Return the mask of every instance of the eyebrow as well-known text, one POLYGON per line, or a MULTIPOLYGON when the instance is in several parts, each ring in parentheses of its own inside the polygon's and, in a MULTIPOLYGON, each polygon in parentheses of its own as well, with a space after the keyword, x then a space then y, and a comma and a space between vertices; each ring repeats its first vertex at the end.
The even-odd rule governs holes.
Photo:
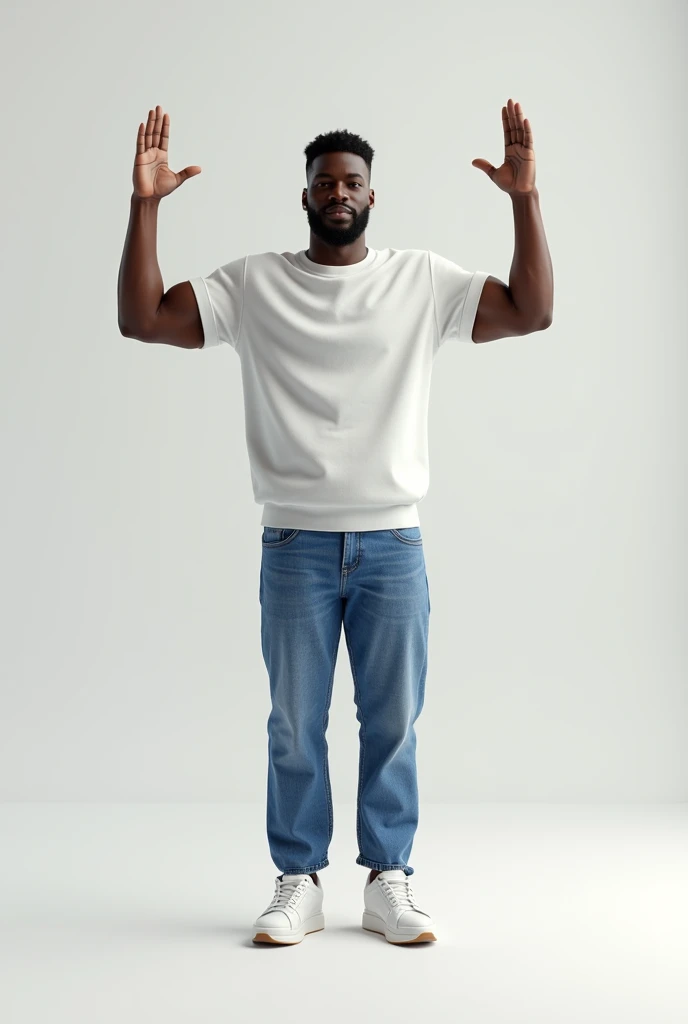
MULTIPOLYGON (((320 172, 314 176, 313 180, 316 180, 317 178, 324 177, 330 178, 334 176, 326 172, 320 172)), ((361 178, 361 180, 365 181, 364 177, 358 173, 348 173, 345 177, 356 177, 361 178)))

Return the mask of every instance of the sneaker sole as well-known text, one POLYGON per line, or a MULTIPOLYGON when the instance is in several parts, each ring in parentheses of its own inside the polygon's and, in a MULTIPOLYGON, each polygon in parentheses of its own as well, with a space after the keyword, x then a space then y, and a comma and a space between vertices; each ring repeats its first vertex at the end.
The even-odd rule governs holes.
POLYGON ((408 932, 399 932, 393 929, 388 929, 380 918, 364 910, 362 920, 362 928, 366 930, 384 935, 387 941, 393 944, 408 944, 422 942, 437 941, 436 937, 432 931, 424 931, 410 937, 408 932))
POLYGON ((321 913, 308 919, 302 925, 300 929, 292 930, 285 927, 284 931, 275 929, 257 932, 252 941, 256 943, 287 944, 296 944, 302 941, 305 935, 324 930, 325 925, 324 918, 324 914, 321 913))

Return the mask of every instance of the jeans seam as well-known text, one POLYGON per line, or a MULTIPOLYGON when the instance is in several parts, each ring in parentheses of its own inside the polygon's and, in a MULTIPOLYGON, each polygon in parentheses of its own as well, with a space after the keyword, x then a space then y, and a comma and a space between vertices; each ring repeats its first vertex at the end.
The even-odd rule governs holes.
POLYGON ((357 799, 357 811, 356 822, 359 853, 361 852, 362 842, 361 813, 361 797, 364 768, 366 745, 365 741, 366 729, 360 691, 358 683, 352 646, 349 641, 348 633, 345 626, 345 637, 351 665, 352 674, 357 702, 361 715, 361 721, 362 731, 360 739, 361 745, 357 799))
POLYGON ((296 529, 286 537, 278 541, 271 541, 267 542, 261 538, 261 544, 264 549, 270 549, 285 546, 295 539, 296 536, 301 532, 300 529, 296 529))
MULTIPOLYGON (((325 727, 325 717, 327 713, 327 707, 326 710, 323 715, 322 726, 323 750, 323 776, 325 781, 326 791, 326 799, 328 814, 328 849, 333 835, 333 820, 332 795, 327 758, 325 727)), ((329 708, 333 686, 339 637, 337 637, 337 641, 331 657, 331 672, 326 700, 326 704, 329 708)))
POLYGON ((413 546, 421 546, 423 542, 422 538, 412 539, 404 537, 398 533, 396 529, 391 529, 390 531, 397 539, 406 544, 413 546))

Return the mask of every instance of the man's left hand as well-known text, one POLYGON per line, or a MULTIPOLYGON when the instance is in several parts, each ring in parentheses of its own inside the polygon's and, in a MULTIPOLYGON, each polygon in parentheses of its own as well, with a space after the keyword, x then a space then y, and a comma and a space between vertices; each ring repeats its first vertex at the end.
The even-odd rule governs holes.
POLYGON ((479 158, 472 161, 472 165, 484 171, 500 189, 513 196, 526 195, 535 190, 535 159, 532 134, 529 120, 524 118, 520 104, 509 98, 507 106, 502 107, 502 119, 505 147, 505 158, 503 164, 496 168, 489 161, 479 158))

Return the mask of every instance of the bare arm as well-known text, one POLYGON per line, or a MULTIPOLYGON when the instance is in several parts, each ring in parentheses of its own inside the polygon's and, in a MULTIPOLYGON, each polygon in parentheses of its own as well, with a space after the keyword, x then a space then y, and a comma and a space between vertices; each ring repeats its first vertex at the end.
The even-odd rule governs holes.
POLYGON ((141 122, 138 133, 129 223, 118 278, 118 323, 121 334, 144 341, 156 341, 190 348, 203 346, 203 330, 195 296, 189 282, 181 282, 165 294, 163 281, 157 258, 157 222, 160 199, 169 194, 190 177, 202 172, 200 167, 192 165, 177 173, 170 171, 167 158, 170 118, 160 106, 150 110, 146 127, 141 122))
POLYGON ((527 197, 512 197, 515 229, 515 245, 508 286, 498 278, 490 277, 485 281, 475 320, 472 337, 474 342, 484 342, 512 336, 521 336, 546 329, 552 324, 553 290, 553 277, 552 266, 540 212, 538 191, 534 189, 527 197))
POLYGON ((120 332, 126 336, 143 339, 155 318, 163 296, 164 288, 163 281, 157 258, 157 229, 159 198, 144 199, 132 194, 129 223, 120 266, 118 281, 118 321, 120 332))
POLYGON ((514 304, 520 311, 523 317, 538 329, 538 325, 548 327, 553 321, 553 269, 540 210, 538 189, 534 187, 531 192, 523 196, 512 196, 515 231, 515 249, 510 271, 509 288, 514 304))
POLYGON ((532 130, 528 119, 524 118, 520 103, 510 100, 502 109, 505 155, 504 163, 498 169, 487 160, 480 158, 472 161, 473 165, 487 174, 493 182, 511 196, 515 230, 515 247, 508 285, 496 278, 490 278, 485 282, 474 324, 473 341, 482 342, 504 337, 522 335, 546 329, 552 323, 554 286, 552 265, 539 206, 539 193, 535 184, 535 159, 532 130))

